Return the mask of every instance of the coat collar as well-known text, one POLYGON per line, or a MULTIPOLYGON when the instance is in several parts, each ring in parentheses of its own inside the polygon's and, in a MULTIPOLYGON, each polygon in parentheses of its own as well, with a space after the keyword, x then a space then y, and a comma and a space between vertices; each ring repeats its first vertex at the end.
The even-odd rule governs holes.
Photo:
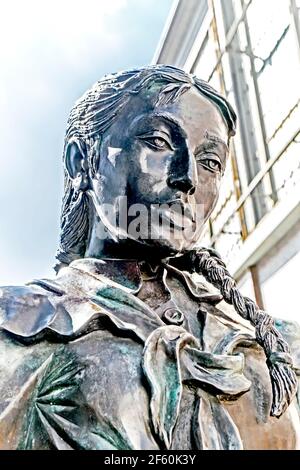
POLYGON ((78 270, 86 274, 96 281, 105 282, 109 280, 111 284, 116 286, 128 293, 137 294, 145 280, 153 279, 159 277, 165 282, 165 278, 169 272, 178 277, 187 288, 191 295, 199 300, 215 305, 222 300, 222 295, 218 293, 210 291, 205 284, 200 282, 195 283, 191 275, 187 272, 180 271, 163 260, 160 265, 151 265, 151 263, 144 261, 117 259, 107 259, 83 258, 72 262, 69 267, 62 270, 62 274, 64 275, 65 270, 78 270))
POLYGON ((140 289, 142 284, 142 278, 140 268, 138 262, 135 260, 107 259, 83 258, 72 262, 69 267, 64 269, 78 270, 101 282, 109 280, 114 284, 116 284, 124 290, 133 294, 137 293, 140 289))

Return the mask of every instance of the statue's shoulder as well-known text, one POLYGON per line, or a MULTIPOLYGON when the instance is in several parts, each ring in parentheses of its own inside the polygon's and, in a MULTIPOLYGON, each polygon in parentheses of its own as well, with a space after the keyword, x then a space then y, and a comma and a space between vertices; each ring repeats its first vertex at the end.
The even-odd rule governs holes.
POLYGON ((0 329, 8 331, 16 335, 25 336, 31 336, 44 328, 49 323, 55 314, 55 309, 49 298, 49 291, 38 285, 26 285, 24 286, 10 286, 0 287, 0 329))
POLYGON ((35 280, 24 286, 9 286, 0 288, 0 331, 7 332, 22 341, 37 341, 45 337, 49 338, 54 336, 67 339, 69 341, 73 339, 79 332, 90 324, 92 320, 99 312, 87 294, 80 289, 76 289, 76 285, 71 290, 64 284, 64 279, 57 278, 53 279, 45 279, 35 280))

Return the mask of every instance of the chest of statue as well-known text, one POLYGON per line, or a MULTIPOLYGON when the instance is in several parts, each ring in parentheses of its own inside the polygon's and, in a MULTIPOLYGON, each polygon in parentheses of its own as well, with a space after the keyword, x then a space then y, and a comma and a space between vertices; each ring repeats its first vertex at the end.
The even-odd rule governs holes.
POLYGON ((31 285, 27 291, 26 315, 32 320, 22 327, 26 317, 22 309, 19 317, 15 307, 24 305, 21 298, 6 301, 7 311, 14 308, 15 317, 9 314, 1 345, 3 358, 10 357, 9 364, 2 359, 1 370, 4 385, 1 394, 0 440, 2 448, 156 449, 162 448, 183 449, 290 448, 297 447, 298 420, 293 407, 278 421, 269 417, 271 391, 262 350, 253 343, 253 330, 221 302, 220 294, 208 289, 203 281, 196 283, 189 277, 172 269, 162 270, 160 275, 137 275, 133 268, 117 269, 118 278, 112 276, 113 266, 108 269, 109 274, 89 269, 85 271, 78 264, 68 269, 53 282, 45 280, 31 285), (38 312, 42 310, 44 318, 48 302, 52 306, 47 325, 40 325, 38 312), (19 342, 22 331, 28 336, 19 342))

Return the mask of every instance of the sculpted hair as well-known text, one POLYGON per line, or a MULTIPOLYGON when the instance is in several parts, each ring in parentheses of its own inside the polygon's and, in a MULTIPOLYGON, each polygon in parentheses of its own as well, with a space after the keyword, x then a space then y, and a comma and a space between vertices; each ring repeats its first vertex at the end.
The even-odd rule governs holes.
MULTIPOLYGON (((193 86, 204 96, 216 105, 227 124, 229 137, 235 134, 236 115, 229 103, 207 83, 194 76, 174 67, 159 65, 155 65, 139 69, 126 71, 107 76, 101 79, 78 100, 71 111, 67 124, 64 149, 64 161, 68 144, 73 141, 80 147, 87 160, 87 164, 92 178, 96 174, 100 156, 99 148, 102 134, 109 129, 122 109, 129 103, 131 97, 141 92, 149 92, 149 99, 153 100, 153 107, 176 101, 182 94, 193 86)), ((62 205, 60 243, 56 257, 59 262, 54 269, 58 270, 60 264, 67 264, 76 259, 84 256, 89 230, 89 211, 88 196, 82 191, 75 191, 67 171, 65 171, 65 184, 62 205)))

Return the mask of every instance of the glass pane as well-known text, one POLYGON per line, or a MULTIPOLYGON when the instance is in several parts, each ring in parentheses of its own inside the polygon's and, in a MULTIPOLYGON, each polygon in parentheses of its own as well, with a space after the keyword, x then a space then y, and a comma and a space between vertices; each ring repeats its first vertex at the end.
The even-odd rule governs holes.
POLYGON ((270 138, 274 132, 285 118, 296 103, 300 97, 299 85, 300 79, 299 49, 291 20, 290 7, 290 2, 286 0, 276 0, 276 8, 270 8, 270 2, 267 0, 254 0, 249 8, 247 16, 250 32, 253 53, 256 57, 255 62, 262 105, 264 118, 266 127, 267 137, 270 138))
POLYGON ((252 279, 251 272, 248 270, 243 274, 242 278, 239 279, 238 284, 239 289, 242 294, 243 295, 249 297, 254 300, 255 298, 255 293, 252 279))
POLYGON ((197 64, 194 70, 195 75, 204 80, 208 81, 209 78, 215 66, 217 61, 217 57, 215 45, 213 38, 211 36, 210 32, 208 32, 203 44, 197 64))
POLYGON ((233 217, 229 219, 227 223, 215 244, 215 249, 221 253, 223 258, 226 263, 232 261, 240 249, 242 242, 240 223, 238 213, 235 213, 233 217))
POLYGON ((273 168, 273 171, 276 183, 276 187, 278 192, 278 196, 280 199, 284 198, 289 195, 292 190, 296 187, 300 188, 300 157, 299 159, 300 151, 300 133, 299 135, 299 139, 292 142, 286 151, 282 156, 275 164, 273 168))
POLYGON ((295 308, 295 294, 299 289, 299 276, 300 252, 292 258, 280 269, 273 274, 267 281, 263 282, 261 287, 264 299, 264 303, 267 311, 273 316, 287 320, 295 321, 299 322, 299 312, 297 308, 295 308), (283 293, 283 288, 284 290, 284 296, 283 293))
POLYGON ((269 139, 289 113, 292 108, 300 98, 300 73, 299 52, 293 31, 289 30, 272 59, 272 63, 266 67, 259 77, 259 85, 267 133, 269 139))
POLYGON ((288 143, 291 139, 294 134, 300 129, 300 99, 288 116, 281 125, 272 136, 271 140, 269 142, 270 155, 273 156, 277 155, 281 150, 281 149, 285 148, 288 143))
POLYGON ((284 30, 289 24, 291 19, 290 14, 290 2, 287 0, 276 0, 270 6, 270 0, 253 0, 247 12, 247 18, 251 34, 251 38, 253 53, 257 56, 266 59, 276 44, 276 42, 280 37, 284 30))

